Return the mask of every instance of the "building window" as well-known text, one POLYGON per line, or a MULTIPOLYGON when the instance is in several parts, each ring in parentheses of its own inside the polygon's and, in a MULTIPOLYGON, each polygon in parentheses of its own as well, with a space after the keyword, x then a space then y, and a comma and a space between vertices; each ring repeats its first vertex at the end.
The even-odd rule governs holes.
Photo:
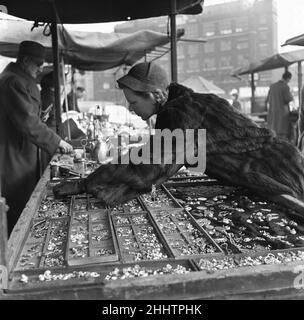
POLYGON ((241 54, 237 55, 237 66, 240 67, 247 65, 249 63, 248 56, 246 55, 241 54))
POLYGON ((191 24, 193 23, 186 25, 186 36, 190 37, 194 37, 195 38, 199 36, 198 33, 198 24, 191 24))
POLYGON ((213 58, 207 58, 205 59, 204 60, 203 67, 206 71, 206 69, 210 69, 215 67, 215 59, 213 58))
POLYGON ((207 23, 205 24, 204 25, 204 32, 205 36, 209 37, 214 35, 215 33, 215 24, 213 23, 207 23))
POLYGON ((223 40, 222 42, 221 40, 220 46, 220 50, 223 51, 227 51, 231 50, 231 41, 229 40, 223 40))
POLYGON ((246 18, 240 18, 236 20, 235 21, 235 32, 243 32, 248 31, 248 19, 246 18))
POLYGON ((178 73, 182 73, 180 74, 184 73, 184 60, 178 60, 178 73))
POLYGON ((232 66, 231 65, 231 57, 227 56, 224 56, 220 58, 220 67, 224 68, 232 66))
POLYGON ((269 81, 269 83, 272 79, 272 73, 268 71, 264 72, 262 72, 261 71, 260 76, 259 80, 262 81, 269 81))
POLYGON ((232 33, 231 21, 229 20, 219 21, 219 26, 220 34, 228 34, 232 33))
POLYGON ((259 19, 260 24, 263 25, 267 24, 267 18, 266 14, 260 14, 259 19))
POLYGON ((236 46, 237 50, 248 49, 249 45, 247 41, 241 41, 243 42, 238 42, 236 46))
POLYGON ((260 30, 259 33, 259 39, 263 41, 267 40, 268 36, 268 30, 260 30))
POLYGON ((207 42, 205 45, 205 53, 213 53, 214 51, 215 45, 214 47, 214 42, 207 42))
POLYGON ((103 89, 106 90, 110 89, 110 84, 106 82, 104 82, 103 85, 103 89))
POLYGON ((193 72, 194 71, 199 71, 199 60, 197 59, 191 59, 193 60, 189 60, 189 71, 193 72))
POLYGON ((269 55, 268 52, 268 45, 266 44, 259 44, 259 51, 261 58, 264 58, 268 56, 269 55))
POLYGON ((177 54, 178 58, 184 58, 184 46, 182 45, 178 45, 177 50, 177 54))
POLYGON ((188 46, 188 53, 190 57, 196 56, 199 52, 199 48, 198 44, 192 44, 188 46))

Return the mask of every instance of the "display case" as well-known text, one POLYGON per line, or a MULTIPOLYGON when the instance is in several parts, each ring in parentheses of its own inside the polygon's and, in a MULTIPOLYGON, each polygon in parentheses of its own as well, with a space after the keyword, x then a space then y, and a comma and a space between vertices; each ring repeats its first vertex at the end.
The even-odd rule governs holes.
POLYGON ((202 181, 193 185, 193 181, 158 187, 156 192, 144 194, 124 204, 109 208, 90 195, 82 194, 62 199, 55 199, 51 191, 57 180, 50 181, 49 167, 40 180, 9 239, 8 247, 9 287, 1 296, 2 300, 14 297, 39 299, 43 298, 106 299, 187 299, 208 298, 299 297, 302 293, 294 287, 295 267, 304 264, 303 231, 303 222, 304 203, 289 196, 282 196, 271 199, 261 198, 237 187, 202 181))

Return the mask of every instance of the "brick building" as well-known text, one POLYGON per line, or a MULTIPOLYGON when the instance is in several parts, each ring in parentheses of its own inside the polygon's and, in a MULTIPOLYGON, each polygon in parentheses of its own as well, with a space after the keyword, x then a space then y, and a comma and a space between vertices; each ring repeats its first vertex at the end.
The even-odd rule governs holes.
MULTIPOLYGON (((217 4, 211 5, 205 4, 203 14, 191 16, 177 16, 177 28, 182 28, 186 31, 184 38, 191 39, 207 39, 206 43, 179 41, 177 50, 178 60, 178 81, 182 82, 193 75, 200 75, 226 91, 227 94, 234 88, 245 88, 249 85, 247 76, 241 80, 231 77, 233 70, 250 62, 258 60, 276 53, 278 48, 277 31, 277 9, 275 0, 224 0, 217 4)), ((115 32, 134 32, 139 30, 148 29, 166 33, 168 29, 168 16, 148 19, 129 21, 115 26, 115 32)), ((113 70, 106 73, 95 73, 94 78, 95 99, 111 100, 118 97, 115 91, 113 70)), ((259 73, 256 85, 262 88, 268 87, 270 83, 277 79, 273 71, 259 73)), ((156 61, 170 73, 170 54, 166 54, 156 61)))

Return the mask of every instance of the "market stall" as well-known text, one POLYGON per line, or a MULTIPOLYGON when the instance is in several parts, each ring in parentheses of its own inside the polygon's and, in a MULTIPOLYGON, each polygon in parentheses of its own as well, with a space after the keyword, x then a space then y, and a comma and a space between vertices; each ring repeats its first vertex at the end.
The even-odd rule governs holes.
MULTIPOLYGON (((50 180, 51 172, 49 167, 42 177, 11 235, 8 245, 8 267, 10 272, 8 289, 2 294, 1 299, 21 298, 32 299, 166 299, 179 298, 183 299, 210 298, 263 298, 302 297, 301 283, 296 278, 304 259, 304 203, 288 196, 280 196, 273 199, 261 198, 242 189, 220 183, 203 175, 194 175, 183 171, 152 193, 143 194, 126 204, 107 208, 91 195, 81 194, 61 199, 54 199, 52 188, 60 179, 72 178, 60 176, 50 180)), ((59 161, 74 166, 74 170, 81 172, 81 165, 70 156, 57 156, 59 161)), ((87 161, 86 174, 93 170, 92 161, 87 161)))
MULTIPOLYGON (((142 58, 149 57, 149 54, 153 52, 154 58, 156 53, 155 50, 166 52, 171 51, 166 46, 170 41, 169 35, 147 30, 143 30, 130 34, 126 33, 122 34, 118 33, 105 33, 97 31, 92 32, 76 31, 60 25, 59 27, 58 38, 59 49, 65 64, 70 65, 76 69, 90 71, 101 71, 121 66, 122 65, 130 66, 142 58)), ((52 54, 52 43, 48 28, 42 26, 38 26, 33 29, 33 22, 18 20, 6 20, 4 16, 0 19, 0 28, 7 31, 0 34, 0 54, 7 57, 14 58, 17 56, 19 44, 25 39, 41 43, 47 49, 46 62, 52 63, 53 59, 52 54)), ((177 34, 180 37, 182 33, 177 34)))
MULTIPOLYGON (((252 110, 255 110, 255 81, 254 74, 257 73, 280 68, 285 68, 286 71, 291 64, 297 63, 298 67, 298 94, 299 98, 298 100, 300 104, 300 97, 302 85, 302 62, 304 59, 304 50, 298 50, 296 51, 275 54, 260 61, 250 63, 249 65, 239 68, 234 71, 233 76, 238 77, 245 75, 250 75, 251 95, 251 106, 252 110)), ((290 122, 291 126, 290 135, 290 140, 296 143, 297 139, 297 130, 296 125, 298 118, 298 111, 293 111, 290 115, 290 122)), ((257 116, 266 120, 267 116, 267 111, 263 112, 258 112, 252 115, 257 116)))
POLYGON ((238 77, 243 75, 250 74, 251 78, 252 105, 254 103, 255 95, 254 74, 260 72, 281 68, 289 69, 287 68, 294 63, 298 63, 298 82, 299 96, 301 91, 302 83, 302 70, 301 63, 304 59, 304 50, 298 50, 297 51, 282 53, 273 55, 262 60, 257 62, 253 62, 248 65, 238 69, 234 71, 233 76, 238 77))
MULTIPOLYGON (((247 298, 264 298, 301 297, 303 293, 296 274, 303 263, 303 202, 287 196, 280 196, 274 199, 264 199, 248 193, 248 191, 223 184, 203 176, 180 175, 151 193, 142 194, 128 203, 118 206, 106 207, 96 198, 84 193, 59 199, 54 198, 52 187, 63 179, 69 179, 78 174, 85 177, 97 164, 86 156, 79 162, 77 158, 56 155, 58 165, 46 169, 34 191, 10 237, 7 248, 9 279, 7 289, 0 293, 2 299, 152 299, 247 298), (70 166, 70 170, 60 170, 65 162, 65 169, 70 166)), ((182 1, 175 1, 180 8, 182 1)), ((43 10, 45 16, 50 13, 43 10)), ((30 13, 23 7, 25 13, 30 13)), ((117 12, 111 7, 111 12, 117 12)))
MULTIPOLYGON (((304 142, 304 120, 303 95, 303 90, 302 83, 303 82, 299 83, 299 106, 300 104, 299 121, 298 123, 299 127, 299 133, 298 146, 303 152, 304 145, 303 140, 304 142)), ((291 38, 285 41, 285 42, 282 46, 290 45, 303 46, 304 46, 304 36, 302 33, 301 35, 291 38)), ((302 77, 302 73, 300 71, 302 70, 299 70, 299 78, 302 77)))

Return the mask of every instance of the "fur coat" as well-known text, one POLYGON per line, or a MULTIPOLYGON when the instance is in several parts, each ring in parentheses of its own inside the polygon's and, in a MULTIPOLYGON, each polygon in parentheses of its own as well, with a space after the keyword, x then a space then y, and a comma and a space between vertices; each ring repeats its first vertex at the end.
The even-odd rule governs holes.
MULTIPOLYGON (((170 84, 168 101, 160 109, 157 115, 156 128, 173 130, 179 128, 184 129, 206 129, 206 172, 209 176, 230 184, 243 186, 261 194, 289 194, 303 199, 304 193, 304 158, 295 146, 283 140, 276 138, 270 130, 258 127, 255 123, 230 105, 227 101, 213 94, 199 94, 190 89, 178 84, 170 84)), ((55 193, 61 195, 86 191, 95 195, 109 205, 124 202, 143 192, 150 191, 152 185, 162 183, 180 169, 181 165, 176 164, 158 165, 133 164, 123 165, 108 164, 100 167, 84 180, 72 185, 63 185, 56 187, 55 193)))

